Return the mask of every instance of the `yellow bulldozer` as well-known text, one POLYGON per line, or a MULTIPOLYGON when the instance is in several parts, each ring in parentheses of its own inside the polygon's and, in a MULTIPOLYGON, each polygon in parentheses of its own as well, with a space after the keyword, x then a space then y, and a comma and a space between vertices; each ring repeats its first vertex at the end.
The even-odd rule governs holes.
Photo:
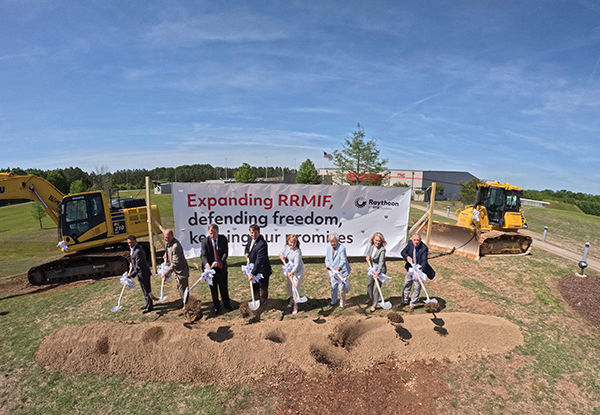
POLYGON ((455 225, 446 224, 438 222, 432 222, 429 246, 436 249, 475 259, 488 255, 523 255, 528 253, 532 246, 532 238, 517 232, 521 229, 527 229, 528 225, 521 206, 522 189, 507 183, 503 184, 495 181, 491 183, 478 183, 477 188, 476 199, 474 203, 456 211, 457 221, 455 225))
MULTIPOLYGON (((59 235, 58 247, 68 254, 59 259, 33 267, 28 272, 28 278, 31 284, 38 285, 67 282, 80 279, 101 278, 114 275, 119 275, 128 270, 129 249, 126 243, 127 235, 134 234, 137 238, 148 236, 148 217, 145 199, 118 199, 110 202, 103 191, 95 191, 76 194, 65 195, 48 181, 34 175, 16 175, 12 173, 0 173, 0 199, 27 199, 39 202, 58 227, 59 235)), ((154 227, 160 228, 160 214, 157 206, 151 205, 151 212, 154 227)), ((148 260, 151 256, 148 244, 141 244, 146 251, 148 260)))

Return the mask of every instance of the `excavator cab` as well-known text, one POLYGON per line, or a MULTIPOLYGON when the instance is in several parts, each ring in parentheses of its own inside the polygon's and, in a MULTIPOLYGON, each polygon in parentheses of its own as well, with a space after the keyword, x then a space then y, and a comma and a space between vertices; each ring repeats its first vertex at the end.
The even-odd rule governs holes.
POLYGON ((107 237, 107 232, 105 208, 105 202, 101 192, 92 192, 71 196, 65 196, 61 202, 60 209, 60 225, 61 239, 65 241, 68 245, 77 244, 107 237))

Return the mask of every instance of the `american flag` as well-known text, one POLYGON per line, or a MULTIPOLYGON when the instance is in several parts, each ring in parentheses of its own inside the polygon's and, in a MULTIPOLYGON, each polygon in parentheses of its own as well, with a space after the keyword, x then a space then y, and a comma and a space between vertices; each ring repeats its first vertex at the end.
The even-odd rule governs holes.
POLYGON ((332 160, 333 156, 330 154, 326 152, 324 152, 324 158, 326 158, 330 160, 332 160))

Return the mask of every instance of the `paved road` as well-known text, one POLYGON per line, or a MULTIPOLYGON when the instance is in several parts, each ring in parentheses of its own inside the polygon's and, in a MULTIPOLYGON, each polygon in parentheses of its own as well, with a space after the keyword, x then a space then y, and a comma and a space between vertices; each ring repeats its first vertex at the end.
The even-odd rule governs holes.
MULTIPOLYGON (((573 261, 577 270, 579 270, 578 264, 582 258, 583 252, 575 252, 553 244, 548 242, 542 242, 542 235, 528 230, 523 230, 522 233, 533 238, 533 249, 541 249, 569 260, 573 261)), ((587 260, 588 266, 587 270, 593 269, 596 272, 600 272, 600 260, 588 256, 587 260)), ((445 217, 452 220, 457 220, 457 216, 451 212, 449 217, 447 216, 445 210, 434 209, 434 214, 445 217)), ((424 211, 427 211, 426 207, 415 205, 411 205, 411 207, 424 211)))

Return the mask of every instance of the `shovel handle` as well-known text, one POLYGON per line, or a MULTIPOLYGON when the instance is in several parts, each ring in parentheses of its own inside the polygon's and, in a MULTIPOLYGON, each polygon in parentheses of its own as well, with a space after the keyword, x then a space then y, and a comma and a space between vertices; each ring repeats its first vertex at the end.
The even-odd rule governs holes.
POLYGON ((374 277, 374 281, 381 297, 381 301, 382 303, 385 302, 380 286, 378 282, 378 279, 374 277))
POLYGON ((253 286, 251 279, 249 282, 250 286, 251 295, 252 299, 252 302, 256 301, 255 300, 253 286))
MULTIPOLYGON (((382 303, 385 301, 379 284, 378 279, 377 277, 373 276, 374 281, 381 297, 381 301, 382 303)), ((370 268, 372 268, 372 266, 371 261, 367 261, 369 265, 370 268)))
POLYGON ((123 285, 119 298, 118 303, 119 306, 125 289, 126 287, 127 286, 123 285))

